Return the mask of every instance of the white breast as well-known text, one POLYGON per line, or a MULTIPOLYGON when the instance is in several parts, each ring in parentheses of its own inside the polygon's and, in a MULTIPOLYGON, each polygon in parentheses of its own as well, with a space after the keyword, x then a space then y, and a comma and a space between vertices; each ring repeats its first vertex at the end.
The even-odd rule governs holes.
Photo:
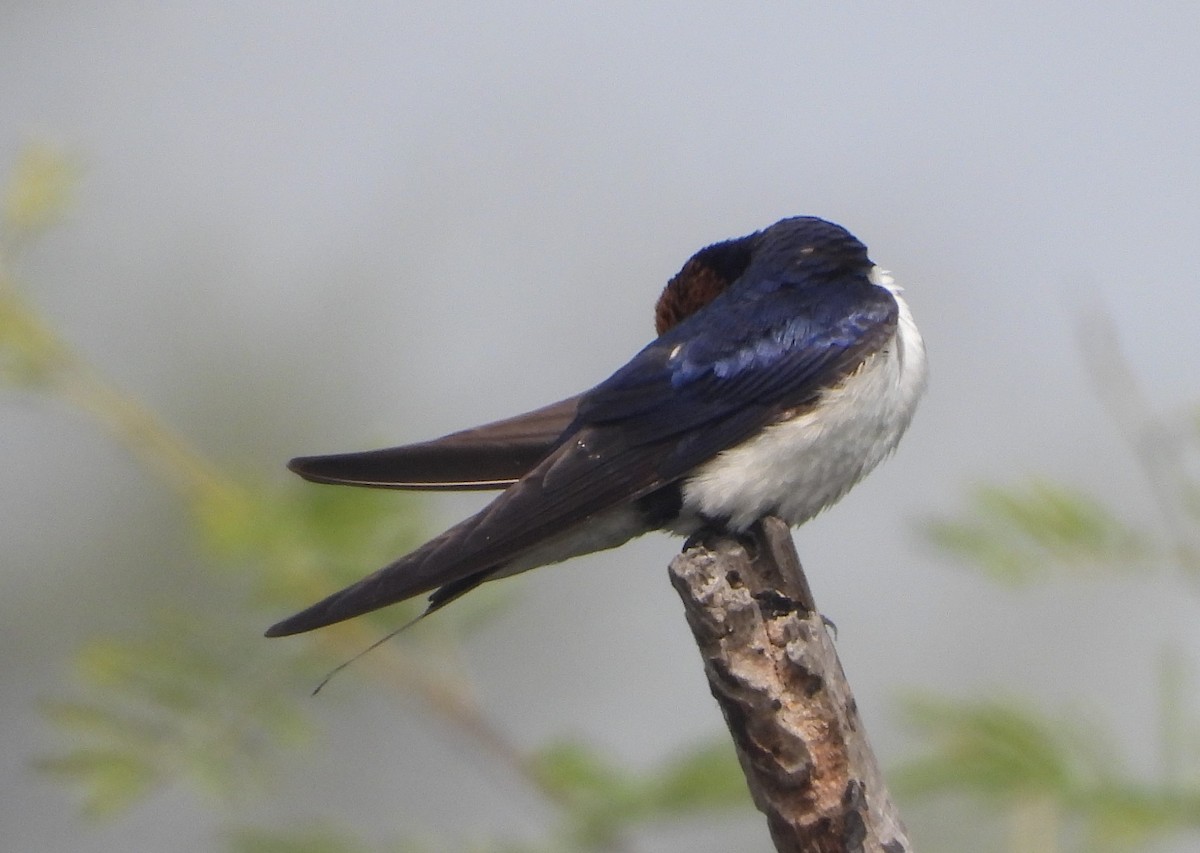
POLYGON ((797 526, 834 503, 894 449, 912 418, 917 402, 926 385, 927 369, 924 344, 908 307, 887 271, 872 269, 871 282, 891 292, 899 307, 898 326, 891 341, 838 386, 826 391, 811 410, 795 418, 772 425, 757 436, 723 452, 697 470, 685 483, 678 532, 691 533, 704 519, 727 519, 732 529, 744 529, 763 516, 775 515, 797 526))

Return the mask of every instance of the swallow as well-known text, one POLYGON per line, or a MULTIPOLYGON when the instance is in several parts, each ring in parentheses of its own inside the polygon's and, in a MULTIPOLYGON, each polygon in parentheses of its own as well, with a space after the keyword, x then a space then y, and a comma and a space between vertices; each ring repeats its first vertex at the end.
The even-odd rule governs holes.
POLYGON ((768 515, 799 526, 838 500, 893 450, 910 422, 927 376, 924 342, 891 274, 873 264, 864 245, 844 228, 816 217, 793 217, 741 238, 715 243, 695 253, 669 282, 655 305, 656 338, 602 383, 583 393, 522 415, 415 444, 373 451, 292 459, 288 467, 308 481, 409 490, 500 490, 488 506, 405 556, 266 630, 269 637, 311 631, 429 592, 425 616, 488 581, 616 546, 656 528, 688 537, 704 528, 739 533, 768 515))

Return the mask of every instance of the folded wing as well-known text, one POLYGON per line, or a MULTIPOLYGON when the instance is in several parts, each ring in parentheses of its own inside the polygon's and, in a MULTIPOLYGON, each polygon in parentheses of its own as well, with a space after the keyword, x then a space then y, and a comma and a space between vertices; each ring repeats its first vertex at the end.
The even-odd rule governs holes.
POLYGON ((298 633, 347 619, 431 590, 448 587, 455 593, 487 579, 509 562, 613 508, 636 500, 677 480, 724 449, 741 442, 789 410, 815 402, 822 390, 839 383, 894 334, 898 309, 891 295, 863 280, 830 281, 818 289, 765 288, 761 299, 728 301, 722 296, 660 337, 606 381, 571 403, 576 416, 546 456, 484 509, 399 560, 269 629, 268 636, 298 633), (719 312, 705 322, 695 320, 707 312, 719 312))
POLYGON ((424 490, 482 490, 506 488, 516 482, 548 455, 575 416, 579 400, 576 396, 522 415, 451 434, 435 440, 397 447, 362 452, 297 458, 290 461, 287 467, 304 478, 313 482, 393 489, 424 490))

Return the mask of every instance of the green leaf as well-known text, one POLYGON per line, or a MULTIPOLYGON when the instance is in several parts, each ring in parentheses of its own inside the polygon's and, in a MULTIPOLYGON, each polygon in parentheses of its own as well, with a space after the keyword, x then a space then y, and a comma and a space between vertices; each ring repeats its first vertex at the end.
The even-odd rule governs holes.
POLYGON ((571 741, 553 744, 540 750, 532 759, 533 770, 547 789, 580 806, 594 806, 628 800, 637 787, 634 781, 605 760, 595 751, 579 742, 571 741))
POLYGON ((589 849, 600 849, 615 843, 622 833, 648 821, 677 817, 697 811, 743 807, 750 802, 743 777, 731 745, 723 739, 702 745, 680 757, 669 759, 659 768, 643 773, 626 772, 616 767, 593 750, 578 742, 563 742, 541 750, 534 758, 533 767, 543 784, 568 805, 569 834, 574 844, 589 849))
POLYGON ((0 269, 0 381, 19 387, 44 388, 59 367, 61 355, 56 338, 24 300, 15 292, 0 269))
POLYGON ((1068 738, 1059 727, 1017 703, 998 700, 962 702, 924 697, 908 701, 905 714, 911 726, 931 742, 927 756, 904 763, 891 777, 898 790, 914 795, 973 793, 988 798, 1028 798, 1052 792, 1064 798, 1078 785, 1077 769, 1068 738))
POLYGON ((34 768, 49 776, 72 782, 86 780, 85 815, 96 818, 113 817, 150 793, 161 782, 158 771, 141 757, 121 748, 102 749, 81 747, 58 756, 40 759, 34 762, 34 768))
POLYGON ((5 227, 15 233, 36 233, 58 222, 69 208, 73 191, 79 179, 80 169, 77 163, 62 150, 49 144, 29 144, 23 148, 14 167, 4 197, 3 214, 5 227))
POLYGON ((1078 720, 1054 721, 1013 700, 958 701, 923 697, 908 701, 905 716, 928 744, 925 756, 903 763, 888 776, 898 795, 916 798, 971 796, 981 805, 1016 816, 1039 803, 1088 839, 1086 850, 1142 850, 1154 839, 1170 833, 1200 830, 1200 780, 1193 778, 1173 785, 1138 780, 1101 747, 1114 741, 1110 733, 1083 730, 1078 720))
POLYGON ((289 606, 300 606, 356 580, 421 543, 424 520, 414 497, 370 489, 340 489, 294 480, 281 488, 248 490, 234 500, 225 495, 196 507, 203 543, 227 565, 240 569, 252 562, 264 600, 289 606))
POLYGON ((111 816, 164 783, 187 778, 203 790, 226 797, 246 786, 278 748, 306 741, 307 725, 294 700, 297 681, 306 668, 286 659, 267 661, 268 643, 258 647, 263 662, 257 662, 241 640, 257 632, 231 632, 228 614, 215 623, 177 614, 161 619, 158 630, 140 641, 98 639, 82 649, 77 662, 80 686, 73 697, 43 703, 43 714, 64 736, 66 751, 39 760, 35 766, 82 789, 87 812, 99 816, 111 816))
POLYGON ((1014 584, 1034 580, 1056 566, 1078 569, 1128 569, 1153 555, 1145 538, 1124 524, 1104 506, 1079 492, 1045 481, 1034 481, 1024 486, 1007 488, 986 485, 975 490, 966 513, 959 519, 937 519, 926 524, 926 535, 935 545, 977 566, 994 580, 1014 584))
POLYGON ((663 814, 683 814, 720 808, 742 808, 751 804, 745 778, 733 747, 727 736, 723 735, 711 742, 699 746, 677 758, 667 761, 650 784, 653 794, 652 799, 663 814))

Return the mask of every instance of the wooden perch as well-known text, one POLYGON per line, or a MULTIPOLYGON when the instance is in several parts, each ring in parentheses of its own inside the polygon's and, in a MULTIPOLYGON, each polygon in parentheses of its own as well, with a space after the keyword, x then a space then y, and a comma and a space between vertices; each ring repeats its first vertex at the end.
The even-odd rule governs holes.
POLYGON ((755 804, 767 817, 775 848, 782 853, 909 853, 911 849, 902 823, 883 782, 827 627, 816 607, 786 524, 769 517, 739 539, 719 534, 686 549, 670 566, 671 580, 684 602, 687 618, 702 655, 710 687, 724 714, 755 804))

